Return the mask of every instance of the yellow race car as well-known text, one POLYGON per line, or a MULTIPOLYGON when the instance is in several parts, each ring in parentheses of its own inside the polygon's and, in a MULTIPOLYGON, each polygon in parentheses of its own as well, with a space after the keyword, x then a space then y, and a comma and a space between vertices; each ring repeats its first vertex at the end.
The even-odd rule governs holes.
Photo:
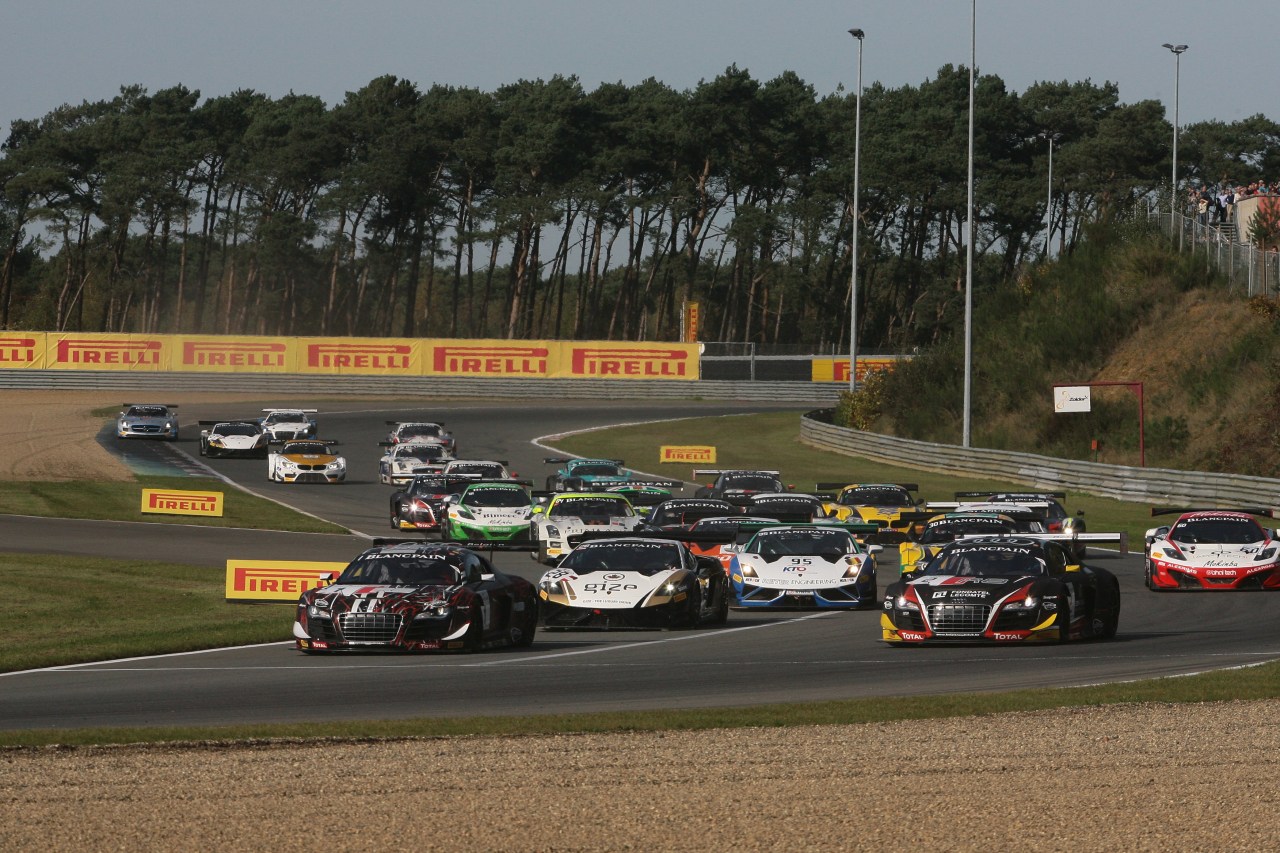
POLYGON ((856 520, 877 523, 884 527, 897 527, 902 513, 916 511, 923 501, 912 495, 920 488, 914 483, 886 483, 852 484, 837 482, 820 482, 816 484, 818 495, 823 498, 827 516, 841 521, 856 520))

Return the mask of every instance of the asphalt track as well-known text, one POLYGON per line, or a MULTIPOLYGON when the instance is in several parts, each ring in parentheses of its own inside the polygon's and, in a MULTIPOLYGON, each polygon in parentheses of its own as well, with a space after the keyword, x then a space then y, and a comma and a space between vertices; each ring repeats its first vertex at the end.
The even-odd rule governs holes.
MULTIPOLYGON (((847 613, 731 613, 728 627, 684 632, 541 632, 529 650, 426 656, 304 656, 287 643, 69 666, 0 676, 0 729, 198 725, 687 708, 1078 685, 1182 674, 1280 659, 1280 622, 1273 617, 1277 600, 1266 593, 1155 594, 1142 587, 1139 558, 1091 549, 1090 562, 1113 570, 1121 580, 1123 608, 1118 639, 1061 646, 892 648, 880 643, 876 610, 847 613)), ((4 551, 133 557, 207 565, 220 578, 227 558, 342 560, 358 554, 369 536, 388 535, 388 488, 377 483, 376 470, 385 420, 433 419, 447 422, 466 457, 508 460, 515 470, 540 482, 549 470, 532 438, 598 425, 762 409, 757 403, 736 408, 719 403, 517 405, 516 403, 333 404, 321 414, 322 434, 340 440, 352 473, 343 487, 268 484, 262 460, 206 460, 213 471, 260 493, 349 527, 354 535, 286 534, 239 530, 0 517, 4 551)), ((194 420, 255 415, 254 406, 183 407, 183 439, 173 446, 195 457, 194 420)), ((535 579, 541 568, 522 552, 498 553, 494 561, 504 570, 535 579)), ((291 610, 281 606, 282 624, 291 622, 291 610)), ((671 442, 680 443, 679 426, 673 424, 671 442)))

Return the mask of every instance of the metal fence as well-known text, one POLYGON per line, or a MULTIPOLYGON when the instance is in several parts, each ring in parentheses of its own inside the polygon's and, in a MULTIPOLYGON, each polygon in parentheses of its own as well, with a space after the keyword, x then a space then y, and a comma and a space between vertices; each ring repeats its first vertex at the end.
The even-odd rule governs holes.
POLYGON ((1241 240, 1233 222, 1219 224, 1213 222, 1206 216, 1188 216, 1151 208, 1148 212, 1149 218, 1160 223, 1165 232, 1180 249, 1201 256, 1229 280, 1231 288, 1241 290, 1246 297, 1277 294, 1280 290, 1280 255, 1274 250, 1264 252, 1241 240))

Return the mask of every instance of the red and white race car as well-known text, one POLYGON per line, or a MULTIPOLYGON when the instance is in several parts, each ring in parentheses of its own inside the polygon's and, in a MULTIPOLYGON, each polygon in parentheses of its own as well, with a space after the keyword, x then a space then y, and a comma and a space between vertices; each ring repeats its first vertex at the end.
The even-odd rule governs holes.
POLYGON ((1147 588, 1154 590, 1265 590, 1280 589, 1280 542, 1276 542, 1276 530, 1262 527, 1254 516, 1275 517, 1273 510, 1258 508, 1223 509, 1200 509, 1156 507, 1151 510, 1153 516, 1178 514, 1178 518, 1170 525, 1149 529, 1145 535, 1145 577, 1147 588))

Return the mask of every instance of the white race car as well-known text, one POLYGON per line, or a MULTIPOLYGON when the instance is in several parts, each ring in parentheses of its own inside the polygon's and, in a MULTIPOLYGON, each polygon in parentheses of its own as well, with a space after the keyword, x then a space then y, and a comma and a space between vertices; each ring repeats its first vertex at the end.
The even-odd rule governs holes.
POLYGON ((1218 509, 1158 508, 1152 508, 1152 515, 1179 514, 1172 524, 1147 530, 1145 535, 1146 563, 1145 584, 1152 590, 1280 590, 1280 544, 1275 530, 1262 527, 1254 516, 1275 517, 1273 510, 1262 508, 1218 509))
POLYGON ((201 430, 199 452, 201 456, 217 457, 228 456, 244 456, 262 458, 267 457, 269 438, 256 421, 200 421, 201 430))
POLYGON ((388 449, 379 460, 379 479, 381 483, 391 485, 401 485, 409 482, 415 475, 435 466, 442 466, 452 458, 445 446, 438 443, 414 443, 392 444, 384 442, 380 445, 388 449))
POLYGON ((261 419, 262 426, 271 441, 282 441, 298 438, 315 438, 317 430, 316 420, 308 416, 315 413, 317 409, 297 409, 267 408, 262 411, 267 414, 261 419))
POLYGON ((879 605, 875 554, 882 549, 879 545, 862 545, 848 530, 833 526, 803 525, 780 525, 761 528, 743 545, 725 545, 721 552, 731 554, 729 569, 736 607, 772 607, 851 608, 879 605))
POLYGON ((337 443, 313 439, 297 439, 285 442, 268 454, 268 479, 275 482, 290 483, 342 483, 346 476, 346 460, 331 448, 337 443))
POLYGON ((421 442, 429 442, 441 444, 446 448, 451 456, 457 456, 456 441, 451 433, 445 429, 444 424, 439 422, 409 422, 385 421, 390 428, 385 441, 390 444, 421 442))
POLYGON ((545 564, 552 565, 583 541, 597 534, 617 534, 635 531, 643 525, 645 519, 635 511, 628 500, 620 495, 603 493, 557 493, 548 502, 535 507, 531 532, 535 548, 533 557, 545 564))

